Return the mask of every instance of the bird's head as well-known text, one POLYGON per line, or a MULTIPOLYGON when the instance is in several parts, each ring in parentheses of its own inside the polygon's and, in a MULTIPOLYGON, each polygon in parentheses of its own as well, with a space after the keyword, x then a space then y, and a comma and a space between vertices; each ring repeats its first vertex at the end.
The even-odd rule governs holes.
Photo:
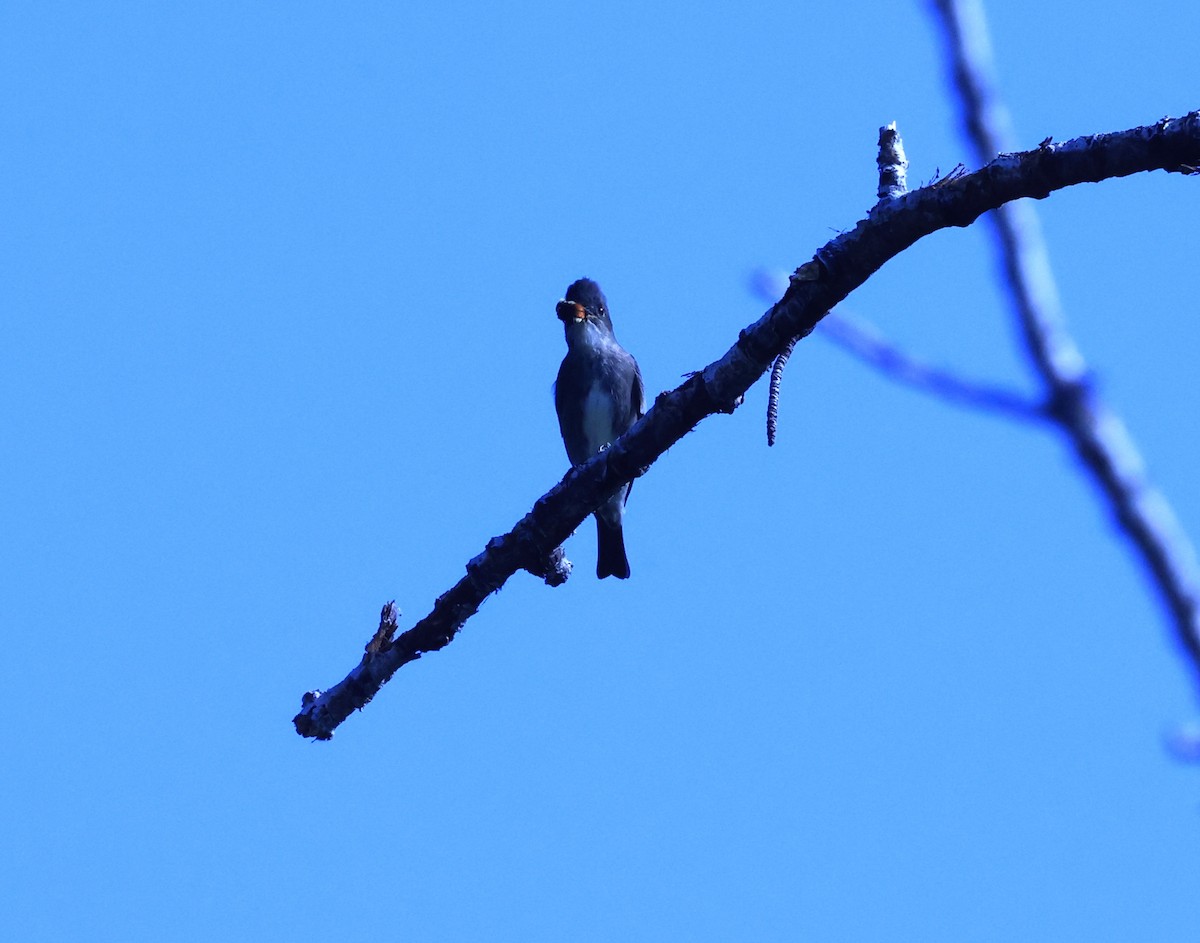
POLYGON ((563 299, 556 304, 556 316, 565 323, 568 339, 572 336, 573 330, 580 333, 588 331, 589 326, 600 329, 605 333, 612 335, 613 330, 606 299, 598 284, 590 279, 584 278, 576 281, 569 286, 563 299))

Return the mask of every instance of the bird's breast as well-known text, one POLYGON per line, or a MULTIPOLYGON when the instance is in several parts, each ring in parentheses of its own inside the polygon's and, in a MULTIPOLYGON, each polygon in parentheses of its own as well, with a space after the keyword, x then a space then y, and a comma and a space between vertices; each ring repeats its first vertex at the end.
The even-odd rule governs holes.
POLYGON ((614 404, 610 396, 602 383, 594 382, 588 391, 583 403, 583 433, 587 443, 588 452, 592 455, 614 440, 614 404))

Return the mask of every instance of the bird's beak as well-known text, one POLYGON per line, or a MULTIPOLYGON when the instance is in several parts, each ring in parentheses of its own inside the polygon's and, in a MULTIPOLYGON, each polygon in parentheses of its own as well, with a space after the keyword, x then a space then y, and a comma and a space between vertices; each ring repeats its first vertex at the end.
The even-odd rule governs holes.
POLYGON ((556 314, 558 318, 566 323, 579 322, 586 320, 586 313, 584 307, 577 302, 569 302, 565 300, 560 300, 556 306, 556 314))

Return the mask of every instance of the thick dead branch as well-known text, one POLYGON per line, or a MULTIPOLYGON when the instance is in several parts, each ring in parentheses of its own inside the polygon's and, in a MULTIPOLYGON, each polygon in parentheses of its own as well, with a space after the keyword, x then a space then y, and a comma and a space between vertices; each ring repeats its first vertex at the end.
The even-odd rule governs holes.
POLYGON ((1184 117, 1119 132, 1085 137, 1023 153, 1005 155, 973 173, 878 204, 853 229, 828 242, 802 270, 817 277, 793 278, 784 296, 755 323, 742 330, 736 342, 725 354, 670 392, 661 394, 643 419, 613 444, 584 465, 570 470, 510 532, 489 541, 484 551, 467 564, 467 574, 437 600, 431 613, 374 655, 368 655, 343 682, 327 692, 309 692, 293 724, 301 735, 327 740, 340 723, 379 689, 401 666, 449 643, 482 602, 520 568, 538 571, 549 554, 617 487, 644 473, 654 461, 708 415, 732 411, 745 391, 764 374, 792 337, 808 335, 825 314, 887 262, 921 238, 943 228, 970 225, 983 213, 1021 197, 1042 198, 1063 187, 1153 170, 1179 171, 1200 165, 1200 111, 1184 117))

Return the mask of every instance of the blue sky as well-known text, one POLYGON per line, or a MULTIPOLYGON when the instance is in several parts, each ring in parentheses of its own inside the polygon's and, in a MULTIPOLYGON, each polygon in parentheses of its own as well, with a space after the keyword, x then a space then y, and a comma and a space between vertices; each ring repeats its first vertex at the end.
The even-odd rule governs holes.
MULTIPOLYGON (((410 626, 493 535, 506 531, 566 470, 549 389, 565 346, 553 304, 577 276, 596 277, 653 394, 720 355, 764 306, 746 287, 755 267, 793 268, 874 201, 877 127, 898 121, 917 182, 966 160, 930 17, 922 4, 579 5, 179 4, 10 3, 1 12, 0 369, 3 682, 8 710, 0 933, 17 941, 276 940, 307 934, 432 940, 1175 939, 1189 935, 1200 874, 1198 772, 1168 756, 1163 737, 1196 715, 1196 701, 1154 595, 1064 444, 1048 433, 950 407, 888 384, 816 336, 797 348, 786 377, 779 445, 765 449, 761 385, 734 416, 713 418, 671 450, 634 489, 626 525, 632 580, 596 582, 591 522, 567 545, 577 574, 558 591, 518 575, 446 649, 408 667, 328 745, 301 741, 289 724, 304 690, 332 685, 356 662, 384 600, 396 598, 410 626)), ((1196 183, 1160 173, 1075 189, 1039 203, 1068 316, 1082 348, 1186 527, 1200 540, 1196 183)), ((1076 7, 1012 2, 989 10, 1001 79, 1023 145, 1140 124, 1200 107, 1193 53, 1200 9, 1173 3, 1076 7)), ((937 234, 886 267, 848 303, 910 351, 1030 391, 983 227, 937 234)))

